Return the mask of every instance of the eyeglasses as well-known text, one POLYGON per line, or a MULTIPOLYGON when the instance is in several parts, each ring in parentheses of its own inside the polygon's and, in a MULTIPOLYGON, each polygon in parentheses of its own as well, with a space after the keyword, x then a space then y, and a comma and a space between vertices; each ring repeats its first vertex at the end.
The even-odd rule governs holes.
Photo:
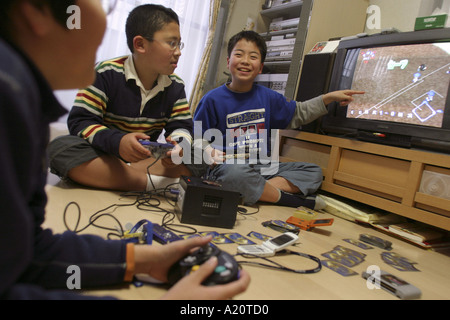
POLYGON ((107 15, 111 14, 113 10, 114 10, 116 6, 118 1, 116 0, 101 0, 101 3, 104 10, 107 15))
POLYGON ((162 44, 166 44, 170 49, 170 50, 175 51, 178 47, 180 51, 183 50, 184 46, 184 44, 183 42, 179 42, 174 40, 170 41, 161 41, 149 38, 143 37, 149 41, 154 41, 158 42, 162 44))

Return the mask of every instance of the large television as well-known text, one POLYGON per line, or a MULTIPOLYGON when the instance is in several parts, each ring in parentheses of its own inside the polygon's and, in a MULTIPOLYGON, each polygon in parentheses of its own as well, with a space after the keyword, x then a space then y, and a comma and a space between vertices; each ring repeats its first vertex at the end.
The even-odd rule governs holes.
POLYGON ((364 95, 355 96, 355 100, 346 107, 333 103, 328 106, 329 112, 322 120, 321 125, 322 133, 359 139, 372 142, 409 148, 426 149, 450 153, 450 28, 378 35, 341 41, 338 47, 329 87, 329 91, 352 89, 366 91, 364 95))

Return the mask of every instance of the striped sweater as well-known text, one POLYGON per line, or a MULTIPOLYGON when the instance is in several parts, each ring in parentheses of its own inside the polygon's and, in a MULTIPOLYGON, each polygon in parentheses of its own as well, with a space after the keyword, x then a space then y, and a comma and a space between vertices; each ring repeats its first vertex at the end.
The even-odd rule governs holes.
POLYGON ((166 137, 170 137, 174 140, 184 138, 191 142, 193 126, 192 117, 186 97, 184 83, 177 75, 163 76, 158 77, 158 84, 147 94, 150 96, 148 101, 144 100, 134 66, 131 56, 125 56, 102 62, 96 66, 96 79, 93 85, 79 91, 68 119, 68 126, 71 134, 80 136, 88 141, 95 147, 107 153, 113 154, 119 157, 119 147, 122 137, 128 133, 137 132, 144 133, 150 136, 152 141, 156 141, 164 128, 166 137))

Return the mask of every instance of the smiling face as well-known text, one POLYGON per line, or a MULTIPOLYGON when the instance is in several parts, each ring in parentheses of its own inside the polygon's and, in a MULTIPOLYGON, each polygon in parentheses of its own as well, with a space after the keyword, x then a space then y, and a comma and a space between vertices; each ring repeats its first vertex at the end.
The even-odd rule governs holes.
POLYGON ((227 60, 227 65, 232 77, 232 81, 229 85, 229 88, 238 92, 246 92, 251 90, 254 80, 258 74, 262 73, 263 67, 261 54, 257 45, 253 42, 243 39, 237 42, 227 60))

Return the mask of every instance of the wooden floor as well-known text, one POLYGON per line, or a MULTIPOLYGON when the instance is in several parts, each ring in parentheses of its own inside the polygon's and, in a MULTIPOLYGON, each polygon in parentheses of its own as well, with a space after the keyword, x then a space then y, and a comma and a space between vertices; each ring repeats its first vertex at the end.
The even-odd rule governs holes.
MULTIPOLYGON (((450 278, 448 274, 450 267, 450 259, 447 255, 423 249, 370 228, 335 217, 334 225, 327 227, 317 228, 312 231, 300 231, 299 242, 292 250, 316 256, 323 260, 328 259, 321 255, 332 250, 337 246, 343 246, 366 255, 363 262, 351 268, 357 275, 345 277, 324 266, 320 272, 313 274, 298 274, 247 265, 242 266, 251 273, 252 281, 248 290, 236 298, 250 300, 326 300, 335 299, 376 300, 398 300, 398 298, 380 289, 369 289, 361 274, 371 266, 376 266, 418 287, 422 292, 422 299, 450 299, 450 278), (398 271, 383 261, 381 255, 385 250, 377 248, 364 250, 346 242, 342 239, 358 239, 361 233, 372 234, 393 242, 393 252, 413 261, 418 271, 398 271)), ((128 205, 107 211, 114 215, 123 225, 134 224, 144 218, 160 225, 164 213, 142 211, 133 204, 135 198, 124 198, 118 193, 114 192, 94 190, 64 183, 54 180, 46 187, 49 199, 45 226, 52 229, 57 233, 66 231, 63 221, 63 213, 69 202, 77 202, 81 209, 80 227, 84 227, 92 214, 113 204, 128 205)), ((234 229, 220 229, 193 225, 199 231, 216 231, 220 233, 237 232, 245 236, 250 232, 254 231, 275 237, 279 232, 261 226, 262 222, 274 219, 287 220, 293 213, 293 208, 261 205, 257 214, 245 216, 239 214, 234 229)), ((111 288, 86 292, 95 295, 112 295, 122 299, 158 299, 167 289, 154 285, 148 285, 138 288, 132 285, 119 288, 111 288)), ((298 256, 290 256, 270 258, 277 262, 294 269, 310 269, 315 267, 315 262, 298 256)), ((71 229, 75 226, 77 211, 75 206, 70 206, 67 215, 67 223, 71 229)), ((232 254, 236 253, 237 244, 222 244, 218 247, 232 254)), ((105 237, 107 232, 91 226, 84 233, 96 234, 105 237)), ((117 223, 109 217, 97 221, 102 225, 116 227, 117 223)), ((163 202, 161 206, 167 209, 173 208, 168 204, 163 202)), ((334 217, 324 213, 322 217, 334 217)), ((238 261, 247 260, 237 256, 238 261)), ((249 212, 255 209, 247 208, 249 212)), ((262 241, 253 240, 258 243, 262 241)))

